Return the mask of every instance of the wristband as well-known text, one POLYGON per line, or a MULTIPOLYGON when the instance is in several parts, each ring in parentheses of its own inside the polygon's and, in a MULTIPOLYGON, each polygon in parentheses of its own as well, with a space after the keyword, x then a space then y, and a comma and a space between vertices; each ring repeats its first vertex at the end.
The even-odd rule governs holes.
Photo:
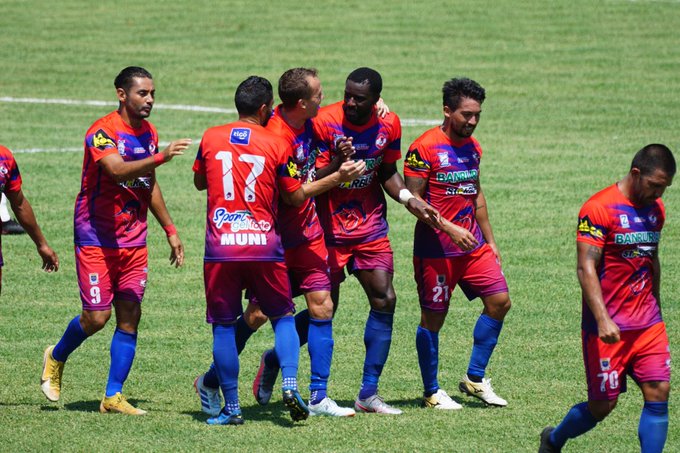
POLYGON ((415 198, 413 194, 408 190, 408 189, 404 188, 399 191, 398 199, 399 197, 399 202, 404 205, 407 205, 410 200, 410 199, 415 198))
POLYGON ((166 233, 167 237, 169 237, 177 234, 177 230, 173 223, 169 225, 162 226, 162 227, 166 233))
POLYGON ((158 153, 153 155, 153 160, 157 167, 165 163, 165 161, 164 157, 162 153, 158 153))

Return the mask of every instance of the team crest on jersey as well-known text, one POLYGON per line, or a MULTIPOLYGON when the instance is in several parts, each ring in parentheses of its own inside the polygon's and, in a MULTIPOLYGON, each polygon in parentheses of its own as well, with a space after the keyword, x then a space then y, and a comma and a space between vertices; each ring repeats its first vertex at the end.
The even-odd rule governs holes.
POLYGON ((98 285, 99 283, 99 274, 97 273, 90 273, 89 276, 89 281, 91 285, 98 285))
POLYGON ((150 142, 148 147, 149 153, 153 155, 156 149, 156 147, 154 143, 152 142, 150 142))
POLYGON ((409 150, 405 158, 405 165, 413 170, 429 170, 431 165, 422 159, 417 148, 412 150, 409 150))
POLYGON ((298 169, 297 165, 293 159, 293 157, 289 157, 288 161, 286 165, 286 175, 292 178, 297 178, 298 176, 298 169))
POLYGON ((133 154, 142 154, 146 153, 146 149, 142 147, 135 147, 133 150, 133 154))
POLYGON ((115 146, 114 141, 101 129, 93 134, 92 140, 93 146, 101 150, 104 150, 115 146))
POLYGON ((600 365, 601 371, 605 372, 610 370, 611 366, 611 362, 610 358, 601 358, 600 361, 600 365))
POLYGON ((384 148, 387 143, 387 138, 384 133, 380 133, 377 137, 375 143, 376 146, 379 150, 384 148))
POLYGON ((2 175, 7 175, 9 172, 7 168, 3 165, 0 165, 0 173, 4 174, 2 175))
POLYGON ((249 145, 251 130, 248 128, 235 128, 231 130, 230 141, 231 144, 240 145, 249 145))
POLYGON ((437 286, 444 286, 446 282, 446 276, 442 274, 438 274, 437 277, 437 286))
POLYGON ((443 167, 447 167, 450 165, 449 161, 449 157, 447 152, 441 152, 443 153, 438 153, 437 155, 440 162, 440 166, 443 167))
POLYGON ((654 226, 657 224, 658 219, 654 214, 650 214, 648 217, 649 222, 654 226))
POLYGON ((587 235, 596 238, 600 239, 604 237, 604 233, 602 228, 593 224, 590 220, 588 216, 579 219, 578 226, 578 233, 582 235, 587 235))
POLYGON ((125 140, 121 140, 123 139, 117 141, 117 148, 120 155, 123 156, 125 155, 125 140))
POLYGON ((630 224, 628 218, 629 217, 625 214, 621 214, 619 217, 620 219, 620 223, 623 228, 630 228, 630 224))

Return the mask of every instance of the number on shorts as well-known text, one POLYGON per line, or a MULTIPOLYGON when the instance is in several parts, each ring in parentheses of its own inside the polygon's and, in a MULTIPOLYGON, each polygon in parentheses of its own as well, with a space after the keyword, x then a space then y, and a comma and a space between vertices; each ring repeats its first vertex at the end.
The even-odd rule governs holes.
POLYGON ((447 302, 449 299, 449 287, 448 285, 445 285, 441 286, 437 286, 433 288, 433 302, 438 303, 443 302, 447 302), (443 295, 443 300, 442 298, 443 295))
POLYGON ((615 370, 608 373, 607 372, 599 373, 597 376, 601 378, 600 390, 602 393, 606 392, 607 383, 609 383, 610 389, 615 389, 619 387, 619 379, 618 372, 615 370))
MULTIPOLYGON (((261 156, 249 154, 244 154, 239 156, 239 161, 253 165, 251 171, 246 178, 244 190, 244 197, 247 202, 254 202, 256 199, 256 179, 264 170, 265 157, 261 156)), ((226 151, 221 151, 216 154, 216 159, 222 161, 223 184, 224 200, 231 201, 235 199, 233 173, 233 153, 226 151)))
POLYGON ((99 304, 101 301, 100 288, 97 286, 91 286, 90 290, 91 302, 93 304, 99 304))

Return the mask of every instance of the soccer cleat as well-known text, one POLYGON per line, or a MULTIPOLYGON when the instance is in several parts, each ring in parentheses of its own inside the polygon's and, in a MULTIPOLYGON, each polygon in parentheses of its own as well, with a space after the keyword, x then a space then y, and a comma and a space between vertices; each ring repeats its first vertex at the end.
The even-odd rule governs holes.
POLYGON ((215 389, 207 386, 204 383, 205 374, 201 374, 194 380, 194 387, 198 396, 199 396, 201 404, 201 408, 203 412, 216 418, 221 412, 222 402, 219 388, 215 389))
POLYGON ((356 414, 355 410, 351 408, 341 407, 333 400, 328 397, 326 397, 317 404, 309 404, 309 408, 310 416, 322 416, 351 417, 356 414))
POLYGON ((100 404, 100 413, 106 413, 111 412, 138 416, 147 414, 146 411, 136 408, 130 404, 120 392, 118 392, 110 397, 104 397, 100 404))
POLYGON ((240 410, 236 410, 230 413, 226 413, 225 411, 220 411, 218 415, 215 417, 210 418, 206 420, 206 423, 210 425, 240 425, 244 424, 244 420, 242 414, 240 410))
POLYGON ((437 392, 427 397, 423 397, 423 406, 429 408, 433 408, 441 410, 458 410, 462 409, 462 405, 453 400, 444 390, 438 388, 437 392))
POLYGON ((6 222, 2 222, 2 235, 9 235, 22 234, 26 233, 25 229, 16 221, 12 219, 6 222))
POLYGON ((555 428, 551 426, 547 426, 549 427, 544 428, 540 435, 540 443, 538 453, 560 453, 562 448, 558 448, 552 445, 550 441, 550 436, 555 428))
POLYGON ((272 349, 263 352, 257 374, 253 382, 253 393, 257 401, 260 405, 264 405, 268 404, 271 398, 276 380, 279 373, 279 366, 271 367, 266 365, 265 358, 268 353, 275 353, 272 349))
POLYGON ((43 366, 41 380, 41 388, 48 400, 55 402, 59 400, 60 396, 62 375, 64 366, 64 362, 59 362, 52 357, 52 352, 55 346, 48 346, 44 352, 43 366))
POLYGON ((473 382, 465 375, 459 384, 459 388, 460 392, 479 399, 488 405, 493 406, 503 407, 507 406, 507 401, 495 394, 493 388, 491 387, 490 380, 483 378, 481 383, 477 383, 473 382))
POLYGON ((377 394, 375 394, 365 399, 356 399, 354 406, 357 412, 386 414, 397 415, 402 414, 402 411, 387 404, 382 397, 377 394))
POLYGON ((290 415, 293 421, 301 421, 307 419, 311 412, 302 399, 298 391, 290 388, 283 388, 283 401, 285 405, 290 411, 290 415))

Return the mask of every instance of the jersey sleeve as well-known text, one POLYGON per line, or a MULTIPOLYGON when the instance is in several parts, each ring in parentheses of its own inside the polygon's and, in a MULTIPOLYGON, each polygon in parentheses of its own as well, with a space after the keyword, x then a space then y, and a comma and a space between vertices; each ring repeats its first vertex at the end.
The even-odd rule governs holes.
POLYGON ((603 248, 605 244, 605 240, 609 227, 609 217, 605 207, 595 199, 591 199, 583 205, 579 214, 577 230, 577 242, 581 242, 593 245, 598 247, 603 248))
POLYGON ((105 157, 112 154, 118 153, 117 145, 115 141, 112 137, 116 135, 102 125, 101 125, 91 133, 86 136, 86 147, 92 158, 96 162, 105 157))
POLYGON ((401 157, 401 133, 402 135, 400 119, 395 113, 390 133, 390 135, 388 138, 389 142, 385 150, 383 161, 386 163, 393 163, 398 161, 401 157))
POLYGON ((301 183, 299 179, 297 166, 293 158, 292 153, 286 153, 284 160, 278 163, 277 172, 277 183, 280 191, 283 191, 288 193, 292 193, 301 188, 301 183))
POLYGON ((192 169, 194 173, 205 174, 206 172, 205 163, 202 152, 203 146, 203 140, 202 140, 197 153, 195 160, 193 164, 192 169))
POLYGON ((18 192, 21 188, 22 181, 18 165, 12 156, 11 162, 7 171, 8 173, 5 188, 5 192, 18 192))
POLYGON ((425 153, 422 142, 418 140, 409 147, 409 149, 404 160, 404 177, 428 178, 431 168, 431 162, 423 157, 425 153))

